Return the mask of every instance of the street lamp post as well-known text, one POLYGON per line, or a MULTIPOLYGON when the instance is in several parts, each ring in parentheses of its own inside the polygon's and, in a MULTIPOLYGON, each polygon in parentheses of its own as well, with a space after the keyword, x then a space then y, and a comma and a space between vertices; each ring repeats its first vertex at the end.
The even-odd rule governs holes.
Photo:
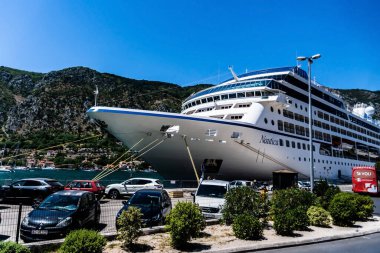
POLYGON ((298 61, 302 61, 307 60, 308 62, 308 95, 309 103, 308 107, 309 113, 309 136, 310 156, 310 180, 311 192, 313 192, 314 186, 314 168, 313 147, 312 126, 312 106, 311 77, 311 63, 312 65, 313 61, 321 57, 321 54, 317 54, 310 57, 306 57, 302 56, 298 57, 297 58, 298 61))

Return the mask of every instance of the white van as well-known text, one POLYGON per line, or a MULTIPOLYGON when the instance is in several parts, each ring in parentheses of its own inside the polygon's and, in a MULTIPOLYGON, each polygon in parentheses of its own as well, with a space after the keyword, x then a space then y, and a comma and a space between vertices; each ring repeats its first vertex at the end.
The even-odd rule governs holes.
POLYGON ((229 182, 220 180, 203 180, 200 184, 195 194, 194 202, 199 205, 205 218, 215 218, 220 219, 222 216, 222 208, 225 202, 224 196, 227 192, 229 188, 229 182))

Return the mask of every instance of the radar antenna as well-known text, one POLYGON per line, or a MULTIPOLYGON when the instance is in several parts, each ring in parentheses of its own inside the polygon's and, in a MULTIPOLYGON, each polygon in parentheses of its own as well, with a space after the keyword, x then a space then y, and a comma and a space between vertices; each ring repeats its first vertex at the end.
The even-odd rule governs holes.
POLYGON ((232 74, 235 81, 238 82, 239 80, 239 79, 236 74, 233 70, 233 68, 234 67, 230 66, 227 68, 231 71, 231 75, 232 74))
POLYGON ((95 99, 95 106, 97 106, 97 99, 99 92, 98 87, 99 86, 95 85, 96 86, 96 90, 94 91, 95 99))

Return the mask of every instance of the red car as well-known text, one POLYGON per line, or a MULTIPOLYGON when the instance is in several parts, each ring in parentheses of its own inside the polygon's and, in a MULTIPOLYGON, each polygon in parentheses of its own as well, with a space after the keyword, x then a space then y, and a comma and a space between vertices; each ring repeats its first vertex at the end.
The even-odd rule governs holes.
POLYGON ((96 195, 98 199, 101 199, 103 196, 105 191, 105 187, 100 184, 99 181, 93 180, 74 180, 65 186, 64 190, 77 190, 88 191, 92 192, 96 195))

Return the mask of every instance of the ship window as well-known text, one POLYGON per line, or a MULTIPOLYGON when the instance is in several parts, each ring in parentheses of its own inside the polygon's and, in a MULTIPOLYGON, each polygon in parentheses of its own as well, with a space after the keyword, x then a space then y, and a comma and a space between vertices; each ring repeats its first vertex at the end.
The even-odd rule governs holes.
POLYGON ((193 106, 195 106, 196 105, 195 101, 190 104, 193 106))
POLYGON ((285 145, 284 144, 282 139, 279 140, 280 146, 281 146, 285 145))
POLYGON ((278 110, 278 114, 281 114, 281 110, 279 108, 278 110))
POLYGON ((261 96, 261 92, 259 91, 255 91, 255 96, 261 96))
POLYGON ((237 93, 237 97, 240 98, 241 98, 245 97, 245 93, 237 93))
POLYGON ((286 142, 286 147, 290 147, 290 143, 287 139, 286 142))
POLYGON ((213 97, 208 97, 207 100, 207 102, 213 102, 213 97))
POLYGON ((207 103, 207 101, 204 97, 201 101, 203 102, 201 103, 207 103))
POLYGON ((302 145, 303 150, 306 150, 306 144, 304 142, 302 145))
POLYGON ((275 111, 274 110, 272 106, 270 108, 271 112, 275 111))
POLYGON ((241 137, 242 133, 238 132, 233 132, 231 136, 231 138, 235 138, 236 139, 241 137))
POLYGON ((295 148, 296 146, 294 141, 292 141, 292 148, 295 148))
POLYGON ((274 120, 271 120, 271 123, 274 127, 275 123, 274 120))
POLYGON ((220 100, 220 96, 214 96, 214 101, 219 101, 220 100))
POLYGON ((300 104, 300 109, 303 110, 303 106, 301 105, 300 104))
POLYGON ((298 106, 296 102, 295 104, 295 108, 298 108, 298 106))
POLYGON ((277 125, 278 123, 278 130, 283 131, 283 122, 280 120, 279 119, 277 125))
POLYGON ((227 100, 228 99, 228 95, 227 94, 223 94, 222 96, 221 94, 221 100, 227 100))
MULTIPOLYGON (((246 92, 246 97, 254 97, 254 92, 246 92)), ((236 98, 236 93, 235 96, 236 98)))
POLYGON ((231 99, 236 98, 236 93, 232 93, 230 94, 229 95, 230 100, 231 99))
POLYGON ((215 129, 208 129, 205 134, 208 136, 217 136, 217 130, 215 129))
POLYGON ((196 100, 196 104, 198 105, 202 103, 201 102, 200 100, 196 100))
POLYGON ((264 123, 267 124, 268 122, 267 118, 264 118, 264 123))
POLYGON ((299 143, 297 143, 297 148, 300 149, 301 149, 301 144, 299 143))

